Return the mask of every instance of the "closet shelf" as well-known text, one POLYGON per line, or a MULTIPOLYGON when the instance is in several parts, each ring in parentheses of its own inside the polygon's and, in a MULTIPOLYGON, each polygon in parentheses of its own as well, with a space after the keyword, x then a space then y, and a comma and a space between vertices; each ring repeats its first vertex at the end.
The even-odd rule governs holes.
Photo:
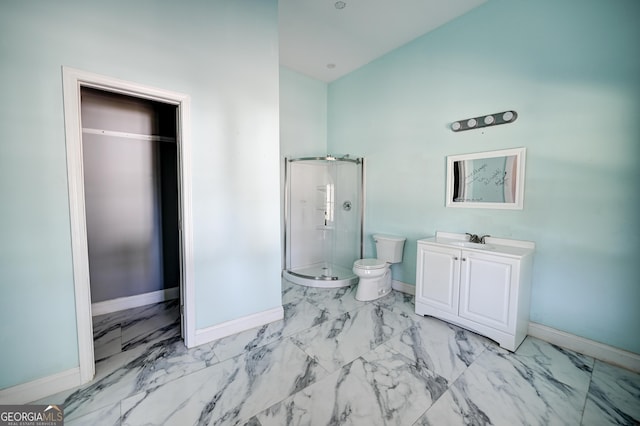
POLYGON ((100 129, 88 128, 82 128, 83 133, 97 135, 116 137, 131 139, 143 140, 152 141, 163 142, 176 143, 177 139, 175 137, 171 137, 155 135, 150 135, 131 133, 115 131, 100 129))

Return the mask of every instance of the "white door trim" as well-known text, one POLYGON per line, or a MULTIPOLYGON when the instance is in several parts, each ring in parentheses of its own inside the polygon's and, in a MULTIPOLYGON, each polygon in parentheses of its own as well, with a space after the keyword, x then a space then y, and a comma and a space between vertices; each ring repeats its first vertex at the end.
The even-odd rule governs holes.
POLYGON ((184 339, 187 347, 195 346, 195 311, 193 259, 192 204, 192 179, 190 117, 190 97, 187 95, 125 81, 62 66, 68 182, 74 281, 77 325, 80 378, 82 384, 90 381, 95 373, 91 308, 88 250, 86 224, 83 169, 81 112, 80 107, 80 87, 90 87, 133 96, 172 104, 178 106, 178 154, 180 189, 181 234, 181 286, 184 308, 184 339))

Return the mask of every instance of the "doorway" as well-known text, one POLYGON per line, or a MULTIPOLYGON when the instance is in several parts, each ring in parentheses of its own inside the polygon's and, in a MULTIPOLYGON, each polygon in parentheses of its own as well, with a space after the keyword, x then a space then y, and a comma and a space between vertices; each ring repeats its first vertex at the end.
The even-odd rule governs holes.
POLYGON ((127 318, 141 310, 154 318, 153 323, 163 324, 163 332, 157 338, 168 338, 181 334, 179 307, 179 277, 180 259, 178 234, 179 218, 177 167, 177 106, 165 103, 87 87, 81 87, 81 111, 83 164, 90 281, 94 335, 94 357, 97 361, 137 346, 138 340, 148 341, 149 337, 134 336, 131 331, 140 328, 139 318, 127 318), (165 302, 166 309, 159 309, 158 302, 165 302))
MULTIPOLYGON (((166 290, 166 286, 175 286, 180 296, 181 323, 185 345, 191 348, 195 336, 191 209, 191 181, 190 144, 188 128, 190 99, 186 95, 63 67, 63 80, 65 121, 74 278, 78 335, 79 370, 81 384, 90 381, 95 373, 95 356, 93 346, 92 313, 92 301, 110 297, 123 298, 137 292, 150 293, 166 290), (87 104, 83 108, 82 95, 93 100, 100 98, 108 103, 129 102, 138 110, 158 108, 164 116, 172 115, 173 120, 162 120, 169 127, 151 129, 151 135, 125 129, 95 128, 95 116, 87 113, 87 104), (127 231, 117 227, 105 233, 99 217, 90 214, 101 209, 96 202, 96 187, 100 191, 115 192, 127 190, 130 200, 147 199, 150 203, 133 217, 116 219, 127 231), (133 140, 140 142, 142 138, 147 142, 158 142, 154 149, 149 143, 141 144, 127 155, 128 161, 111 163, 112 167, 120 168, 134 158, 143 159, 145 163, 127 169, 138 176, 132 192, 127 186, 108 185, 96 186, 90 180, 107 176, 105 165, 107 157, 121 155, 123 147, 133 140), (108 280, 122 274, 132 276, 135 288, 105 288, 92 291, 92 281, 108 280), (101 233, 108 236, 119 233, 124 235, 125 244, 114 250, 113 241, 90 244, 89 237, 101 233), (108 253, 108 263, 90 262, 90 252, 99 253, 108 253), (144 255, 132 248, 143 243, 147 246, 144 255), (160 170, 153 177, 139 169, 160 170), (104 145, 98 142, 110 137, 110 144, 104 145), (174 136, 164 136, 159 133, 170 133, 174 136), (145 226, 135 228, 136 222, 145 226), (166 167, 173 162, 174 167, 166 167)), ((127 214, 131 214, 131 209, 121 209, 127 214)))

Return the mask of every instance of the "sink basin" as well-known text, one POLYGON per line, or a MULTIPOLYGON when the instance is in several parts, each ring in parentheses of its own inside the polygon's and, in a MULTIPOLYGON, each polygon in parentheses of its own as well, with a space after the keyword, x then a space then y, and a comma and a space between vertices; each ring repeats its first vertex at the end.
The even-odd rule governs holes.
POLYGON ((449 244, 453 245, 466 248, 471 248, 475 249, 486 250, 493 249, 494 247, 490 245, 487 244, 475 243, 467 241, 455 241, 457 242, 452 242, 449 244))

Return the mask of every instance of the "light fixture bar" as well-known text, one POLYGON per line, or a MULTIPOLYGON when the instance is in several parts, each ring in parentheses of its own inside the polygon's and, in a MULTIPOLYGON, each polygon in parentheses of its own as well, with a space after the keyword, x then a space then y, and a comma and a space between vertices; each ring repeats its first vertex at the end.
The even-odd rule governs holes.
POLYGON ((455 132, 491 126, 512 123, 517 119, 518 115, 515 111, 505 111, 503 112, 456 121, 451 124, 451 130, 455 132))

